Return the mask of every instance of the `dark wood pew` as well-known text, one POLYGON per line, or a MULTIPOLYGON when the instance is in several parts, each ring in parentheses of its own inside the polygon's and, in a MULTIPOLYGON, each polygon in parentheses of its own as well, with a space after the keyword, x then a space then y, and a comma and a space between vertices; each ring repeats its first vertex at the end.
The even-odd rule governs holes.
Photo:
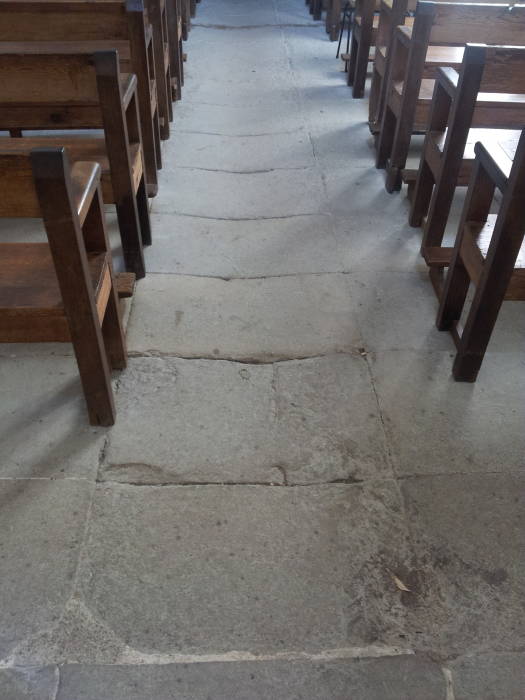
POLYGON ((413 18, 407 16, 407 12, 415 10, 416 0, 381 0, 379 8, 379 15, 376 39, 376 43, 369 100, 369 126, 372 133, 378 133, 380 128, 389 67, 388 54, 391 44, 392 46, 395 28, 400 25, 412 26, 413 18))
POLYGON ((181 4, 181 0, 166 0, 169 38, 170 61, 172 81, 172 100, 180 100, 182 96, 182 88, 184 84, 183 50, 182 37, 182 17, 180 8, 181 4))
POLYGON ((153 52, 155 67, 156 85, 159 108, 159 126, 161 139, 166 140, 170 137, 170 123, 173 119, 172 103, 173 99, 173 87, 171 75, 171 65, 166 0, 145 0, 148 21, 151 25, 153 33, 153 52))
POLYGON ((51 42, 19 44, 17 53, 13 53, 13 43, 0 44, 0 130, 15 130, 30 134, 32 130, 66 129, 104 129, 103 136, 87 134, 83 136, 47 136, 0 139, 0 145, 5 150, 29 152, 38 146, 51 145, 66 146, 72 161, 89 161, 101 163, 104 200, 109 203, 115 203, 118 219, 126 268, 140 278, 145 274, 143 246, 151 243, 151 236, 137 100, 137 82, 134 74, 120 74, 117 51, 59 54, 51 42))
POLYGON ((444 57, 434 66, 444 65, 460 67, 466 42, 487 43, 497 37, 498 43, 516 45, 522 44, 525 27, 525 6, 515 6, 510 10, 508 5, 484 4, 461 4, 418 1, 413 28, 405 26, 396 28, 391 54, 391 63, 381 127, 377 145, 376 167, 387 168, 386 189, 391 192, 401 187, 403 169, 405 165, 412 133, 426 131, 434 84, 433 78, 425 78, 425 67, 428 48, 430 44, 444 57))
POLYGON ((116 419, 109 368, 122 369, 126 366, 126 350, 105 226, 100 184, 100 168, 98 164, 79 162, 70 167, 64 149, 40 149, 28 154, 24 152, 4 154, 0 149, 0 217, 42 217, 49 243, 0 243, 0 342, 72 342, 76 356, 90 421, 94 425, 112 425, 116 419))
POLYGON ((93 51, 109 49, 118 49, 122 72, 136 73, 138 84, 139 109, 145 161, 148 196, 154 196, 158 189, 157 170, 162 164, 160 145, 159 115, 155 75, 155 66, 153 52, 153 35, 151 26, 146 23, 143 0, 73 0, 0 0, 0 41, 19 42, 58 42, 69 43, 76 51, 93 51))
POLYGON ((446 280, 437 317, 437 325, 440 330, 450 330, 457 346, 457 354, 452 368, 455 380, 473 382, 477 378, 503 299, 525 300, 525 130, 517 141, 502 146, 493 142, 489 144, 478 143, 475 148, 476 158, 449 271, 446 280), (470 283, 475 285, 475 293, 462 330, 459 324, 470 283), (497 215, 489 214, 496 188, 503 194, 497 215))
POLYGON ((326 30, 331 41, 337 41, 341 27, 341 17, 343 2, 343 0, 328 0, 328 3, 326 15, 326 30))
POLYGON ((421 225, 426 214, 422 249, 427 265, 441 267, 450 261, 451 249, 441 247, 456 185, 468 184, 474 160, 474 146, 477 141, 490 142, 504 142, 525 124, 525 47, 493 47, 469 44, 466 48, 460 74, 449 68, 441 69, 436 79, 430 117, 411 207, 410 225, 421 225))
POLYGON ((356 0, 356 5, 352 20, 352 30, 350 51, 348 59, 347 72, 347 84, 352 87, 352 97, 357 98, 362 98, 364 94, 367 71, 371 49, 375 45, 380 16, 375 13, 379 8, 377 0, 356 0))

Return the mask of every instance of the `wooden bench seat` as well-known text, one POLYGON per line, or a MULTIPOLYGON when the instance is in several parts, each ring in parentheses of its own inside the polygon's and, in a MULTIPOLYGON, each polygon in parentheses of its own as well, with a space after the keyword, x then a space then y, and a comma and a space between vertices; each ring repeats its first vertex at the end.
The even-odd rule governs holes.
POLYGON ((453 251, 451 263, 440 298, 440 305, 437 317, 437 327, 441 330, 450 330, 458 351, 452 368, 455 380, 473 382, 477 377, 502 304, 505 299, 525 300, 525 131, 520 135, 514 154, 508 140, 504 148, 497 144, 485 145, 479 142, 475 148, 476 158, 453 251), (470 285, 476 289, 463 326, 459 326, 470 285), (490 213, 496 188, 502 193, 497 216, 490 213))
MULTIPOLYGON (((63 146, 66 150, 72 165, 80 161, 98 163, 101 168, 101 183, 104 201, 114 203, 116 199, 113 191, 109 159, 104 138, 73 136, 28 136, 21 139, 17 138, 0 137, 0 148, 4 153, 13 152, 22 152, 29 153, 36 148, 49 147, 57 148, 63 146)), ((133 183, 135 192, 138 190, 143 172, 140 144, 130 144, 130 160, 133 183)))
POLYGON ((125 341, 120 318, 119 305, 106 232, 100 182, 100 168, 98 164, 81 162, 71 167, 64 148, 37 149, 29 153, 3 152, 0 147, 0 217, 39 217, 43 219, 49 243, 0 243, 0 342, 72 342, 74 348, 91 425, 112 425, 116 418, 109 368, 123 369, 127 362, 125 341))

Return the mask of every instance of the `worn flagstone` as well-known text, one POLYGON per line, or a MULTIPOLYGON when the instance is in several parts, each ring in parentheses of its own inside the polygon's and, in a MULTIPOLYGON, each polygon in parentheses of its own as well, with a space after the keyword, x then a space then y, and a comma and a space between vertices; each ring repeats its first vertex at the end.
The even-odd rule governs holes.
MULTIPOLYGON (((67 602, 74 591, 74 583, 93 485, 85 481, 60 479, 54 481, 17 479, 13 480, 0 480, 0 566, 0 660, 5 661, 18 645, 42 630, 52 627, 58 621, 67 602)), ((36 659, 32 665, 40 665, 36 659)))
POLYGON ((187 357, 202 357, 260 361, 300 358, 336 352, 351 352, 363 344, 354 312, 350 310, 353 304, 351 283, 345 275, 318 275, 273 277, 249 280, 240 279, 226 280, 164 274, 147 276, 135 302, 128 334, 128 347, 131 352, 148 352, 155 351, 187 357))
POLYGON ((247 365, 217 360, 183 360, 167 357, 148 357, 132 359, 121 381, 118 397, 119 420, 111 432, 100 474, 103 479, 144 483, 255 483, 315 483, 321 481, 366 479, 391 474, 376 398, 370 386, 367 363, 361 356, 337 355, 275 365, 247 365))
POLYGON ((61 669, 61 685, 57 700, 140 700, 146 697, 161 700, 207 700, 214 698, 237 700, 345 700, 350 697, 362 700, 443 700, 445 681, 439 666, 428 660, 410 656, 388 658, 329 661, 293 661, 174 664, 153 667, 99 666, 67 666, 61 669))
POLYGON ((404 647, 404 610, 391 571, 402 572, 409 564, 409 550, 400 497, 393 481, 362 485, 283 488, 263 486, 136 487, 123 484, 100 485, 95 498, 89 537, 80 578, 86 607, 141 658, 139 654, 201 654, 243 651, 255 653, 300 650, 309 651, 368 644, 404 647))

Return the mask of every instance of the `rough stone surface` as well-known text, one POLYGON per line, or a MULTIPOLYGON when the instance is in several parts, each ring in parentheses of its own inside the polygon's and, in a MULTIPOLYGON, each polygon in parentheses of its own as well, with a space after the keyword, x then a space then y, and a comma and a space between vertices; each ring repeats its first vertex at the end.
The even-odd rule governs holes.
POLYGON ((0 696, 5 700, 56 700, 56 696, 59 680, 59 673, 58 668, 47 667, 41 668, 32 668, 34 667, 22 668, 17 668, 0 670, 0 696))
POLYGON ((146 697, 158 700, 208 700, 213 697, 222 700, 311 700, 371 700, 444 700, 444 679, 439 667, 426 660, 410 656, 392 658, 319 662, 282 661, 278 662, 241 662, 198 664, 173 664, 157 667, 131 667, 117 666, 105 667, 67 666, 62 671, 61 689, 56 700, 142 700, 146 697))
POLYGON ((419 575, 414 594, 405 594, 405 603, 409 611, 410 629, 417 632, 419 648, 426 648, 447 655, 523 649, 525 642, 525 616, 523 604, 525 597, 525 563, 523 557, 525 547, 524 474, 492 474, 488 475, 448 475, 406 480, 402 485, 419 575))
POLYGON ((323 212, 324 197, 321 178, 317 169, 293 170, 294 175, 292 179, 289 172, 278 170, 268 172, 244 173, 217 172, 194 169, 179 169, 159 192, 153 201, 152 212, 157 213, 181 214, 192 216, 237 220, 262 218, 279 219, 285 217, 309 214, 318 214, 323 212), (269 201, 273 202, 270 210, 267 205, 269 201))
POLYGON ((240 221, 228 221, 163 214, 153 214, 152 224, 157 232, 157 245, 147 248, 146 255, 149 270, 153 273, 170 273, 228 278, 258 277, 344 271, 331 230, 331 217, 327 215, 312 215, 275 219, 240 221))
POLYGON ((339 355, 303 361, 254 366, 228 362, 151 357, 133 359, 122 378, 118 398, 119 420, 110 435, 100 478, 145 483, 269 482, 308 483, 341 479, 363 479, 391 474, 388 466, 383 431, 365 360, 359 356, 339 355))
POLYGON ((455 700, 514 700, 522 700, 525 686, 525 657, 523 653, 501 653, 470 657, 462 657, 450 664, 454 686, 455 700))
POLYGON ((25 346, 17 346, 17 350, 8 357, 2 357, 0 363, 0 385, 2 389, 0 408, 0 477, 10 476, 15 477, 54 478, 66 476, 94 476, 105 437, 105 430, 91 427, 87 422, 87 414, 75 360, 71 357, 49 355, 46 351, 25 357, 17 353, 24 352, 25 346))
POLYGON ((8 657, 20 642, 55 624, 72 594, 89 503, 93 488, 91 483, 62 479, 57 481, 41 480, 0 480, 0 526, 2 534, 0 542, 1 571, 0 582, 0 660, 8 657))
POLYGON ((399 496, 393 481, 362 485, 283 488, 259 486, 142 487, 114 484, 98 487, 81 578, 86 606, 137 654, 167 653, 203 654, 245 651, 254 653, 301 650, 315 652, 323 649, 373 644, 403 646, 404 609, 391 572, 401 573, 408 563, 407 537, 399 496))
POLYGON ((399 351, 378 353, 372 360, 372 372, 397 473, 401 475, 464 472, 496 472, 511 471, 522 468, 525 449, 525 434, 523 430, 525 411, 523 400, 525 359, 520 354, 488 353, 479 378, 475 384, 457 383, 450 377, 454 353, 399 351))
POLYGON ((186 357, 210 357, 251 361, 265 361, 313 356, 333 352, 350 352, 363 345, 354 315, 351 311, 352 297, 350 283, 346 275, 289 276, 250 280, 224 280, 166 274, 147 276, 134 305, 129 331, 128 347, 131 352, 156 351, 186 357))

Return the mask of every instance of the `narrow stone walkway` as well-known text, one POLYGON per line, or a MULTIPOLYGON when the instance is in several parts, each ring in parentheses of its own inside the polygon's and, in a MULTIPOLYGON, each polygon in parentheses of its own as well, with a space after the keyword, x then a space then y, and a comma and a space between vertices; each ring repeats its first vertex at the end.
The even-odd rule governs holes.
POLYGON ((117 380, 118 423, 110 430, 87 427, 74 360, 68 346, 0 346, 1 427, 0 432, 0 698, 13 700, 522 700, 525 683, 525 545, 524 484, 525 358, 521 349, 525 323, 521 305, 506 304, 478 382, 467 386, 451 381, 453 342, 434 328, 436 302, 419 255, 420 231, 408 228, 405 196, 385 194, 382 176, 373 166, 366 101, 353 100, 322 26, 311 21, 303 0, 203 0, 188 45, 187 82, 182 103, 176 105, 173 137, 164 146, 164 168, 152 211, 154 244, 147 254, 148 276, 139 283, 128 323, 129 367, 117 380))

